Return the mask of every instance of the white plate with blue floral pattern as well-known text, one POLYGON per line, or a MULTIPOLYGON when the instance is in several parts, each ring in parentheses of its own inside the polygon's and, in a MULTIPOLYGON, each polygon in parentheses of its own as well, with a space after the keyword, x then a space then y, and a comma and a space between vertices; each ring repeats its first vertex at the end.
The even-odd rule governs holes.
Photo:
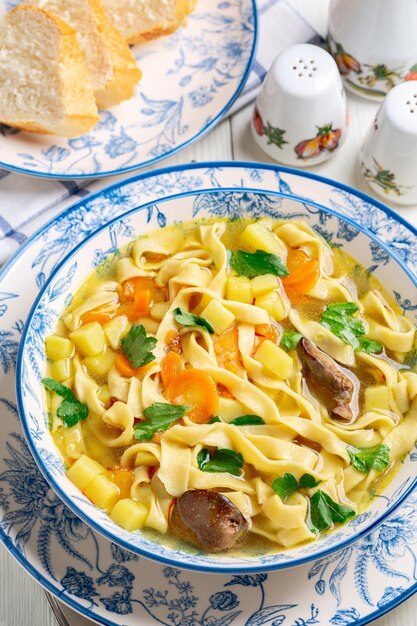
MULTIPOLYGON (((254 215, 264 212, 269 196, 250 193, 255 189, 273 193, 275 203, 294 197, 307 204, 313 203, 342 213, 377 237, 413 272, 417 270, 417 232, 400 218, 377 202, 349 188, 308 174, 265 165, 221 163, 183 166, 147 174, 120 183, 87 198, 56 218, 28 242, 0 273, 0 538, 8 549, 35 578, 61 600, 87 617, 103 624, 123 626, 164 624, 168 626, 277 626, 284 623, 292 626, 364 624, 380 616, 414 593, 417 588, 417 555, 413 547, 417 540, 417 497, 411 494, 395 512, 363 539, 323 558, 282 572, 248 574, 208 575, 165 566, 130 553, 87 527, 62 502, 44 481, 27 448, 18 419, 14 386, 14 368, 20 336, 30 307, 46 277, 62 259, 62 255, 100 227, 129 210, 148 202, 147 219, 155 228, 166 225, 166 216, 158 200, 179 193, 220 188, 239 188, 233 195, 233 203, 213 203, 212 213, 221 215, 227 205, 230 216, 251 209, 254 215)), ((129 236, 129 222, 124 220, 109 230, 110 248, 97 251, 97 260, 110 253, 129 236)), ((389 254, 376 245, 370 259, 376 271, 389 262, 389 254)), ((357 231, 348 225, 333 235, 333 243, 353 240, 357 231)), ((417 303, 398 294, 399 304, 414 317, 417 303)), ((328 226, 324 218, 320 231, 328 236, 328 226)), ((417 452, 412 452, 411 461, 417 460, 417 452)))
MULTIPOLYGON (((215 125, 235 101, 246 81, 253 61, 256 41, 256 11, 255 0, 198 0, 195 10, 188 18, 186 25, 171 35, 135 46, 132 50, 143 75, 133 98, 110 109, 101 111, 99 122, 90 133, 74 139, 23 132, 0 124, 0 166, 21 173, 49 178, 70 179, 101 177, 127 172, 147 166, 171 155, 199 138, 215 125)), ((19 0, 0 0, 0 16, 17 4, 19 0)))

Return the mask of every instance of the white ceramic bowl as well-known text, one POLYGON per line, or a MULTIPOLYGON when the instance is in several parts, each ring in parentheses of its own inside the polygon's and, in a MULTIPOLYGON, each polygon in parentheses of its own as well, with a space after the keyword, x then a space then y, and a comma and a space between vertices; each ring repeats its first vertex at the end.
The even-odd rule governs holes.
POLYGON ((375 499, 367 510, 347 524, 314 542, 291 550, 263 556, 239 558, 223 555, 201 555, 192 550, 186 552, 168 547, 151 540, 140 533, 131 533, 120 528, 103 512, 96 508, 66 477, 63 462, 48 430, 44 391, 41 380, 45 367, 44 338, 54 330, 58 318, 71 298, 91 270, 105 258, 133 238, 166 225, 203 217, 237 217, 245 214, 250 217, 272 216, 290 218, 301 217, 329 239, 333 245, 342 245, 345 250, 368 268, 374 265, 375 258, 383 259, 384 263, 379 264, 376 276, 402 303, 415 301, 417 279, 402 261, 396 257, 371 233, 337 212, 322 208, 313 202, 298 198, 293 199, 280 193, 266 193, 235 188, 186 193, 169 197, 160 202, 134 209, 103 227, 76 247, 60 264, 42 289, 30 312, 20 346, 17 371, 17 398, 23 429, 34 457, 44 475, 60 497, 81 518, 94 529, 121 546, 141 555, 183 568, 222 573, 268 571, 297 565, 319 558, 348 545, 374 529, 409 495, 416 483, 415 471, 409 455, 383 495, 375 499))

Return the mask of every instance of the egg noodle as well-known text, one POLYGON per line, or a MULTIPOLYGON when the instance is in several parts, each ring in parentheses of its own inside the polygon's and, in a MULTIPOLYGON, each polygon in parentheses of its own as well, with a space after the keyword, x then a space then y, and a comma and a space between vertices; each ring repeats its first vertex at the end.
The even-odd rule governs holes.
POLYGON ((128 530, 147 528, 170 534, 170 513, 178 498, 190 490, 207 490, 224 494, 245 518, 250 533, 271 541, 278 550, 317 538, 320 531, 352 517, 362 509, 417 440, 417 375, 406 365, 414 344, 415 327, 397 308, 375 279, 345 253, 331 247, 302 220, 241 220, 233 221, 200 221, 162 229, 136 240, 114 260, 99 268, 83 285, 61 317, 55 335, 47 337, 48 379, 60 384, 54 389, 46 383, 52 435, 68 466, 68 475, 98 507, 106 509, 114 520, 128 530), (324 522, 315 505, 321 497, 341 514, 324 522), (88 406, 88 416, 76 417, 79 406, 88 406))

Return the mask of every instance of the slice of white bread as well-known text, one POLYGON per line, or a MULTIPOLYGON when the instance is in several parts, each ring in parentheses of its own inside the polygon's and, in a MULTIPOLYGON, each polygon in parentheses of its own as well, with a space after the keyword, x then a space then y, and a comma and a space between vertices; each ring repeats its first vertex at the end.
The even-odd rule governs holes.
POLYGON ((98 113, 84 56, 79 45, 75 31, 57 17, 36 7, 20 5, 6 14, 0 26, 0 122, 29 131, 54 134, 72 137, 88 132, 98 121, 98 113))
POLYGON ((107 16, 99 0, 28 0, 26 4, 35 5, 56 15, 65 22, 77 32, 79 42, 85 55, 91 83, 95 92, 96 101, 99 108, 108 108, 124 100, 131 98, 134 94, 134 88, 140 79, 141 73, 126 41, 107 16))
POLYGON ((194 8, 197 0, 102 0, 103 5, 110 18, 129 44, 137 43, 171 33, 179 27, 194 8))

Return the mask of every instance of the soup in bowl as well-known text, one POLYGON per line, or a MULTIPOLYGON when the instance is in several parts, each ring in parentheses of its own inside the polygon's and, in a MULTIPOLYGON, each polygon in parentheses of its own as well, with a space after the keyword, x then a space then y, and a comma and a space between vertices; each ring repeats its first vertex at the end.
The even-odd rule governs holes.
POLYGON ((246 192, 257 211, 228 219, 228 208, 242 191, 219 191, 176 197, 132 211, 91 237, 66 258, 39 295, 29 318, 19 357, 18 396, 24 428, 37 462, 57 492, 85 521, 117 543, 143 555, 181 566, 216 571, 254 571, 295 565, 344 546, 372 528, 397 506, 413 486, 415 476, 407 456, 417 440, 417 375, 413 370, 415 327, 391 296, 401 279, 402 297, 414 298, 414 277, 393 257, 373 275, 366 269, 378 243, 371 235, 358 229, 355 237, 343 240, 345 219, 330 211, 269 195, 246 192))

